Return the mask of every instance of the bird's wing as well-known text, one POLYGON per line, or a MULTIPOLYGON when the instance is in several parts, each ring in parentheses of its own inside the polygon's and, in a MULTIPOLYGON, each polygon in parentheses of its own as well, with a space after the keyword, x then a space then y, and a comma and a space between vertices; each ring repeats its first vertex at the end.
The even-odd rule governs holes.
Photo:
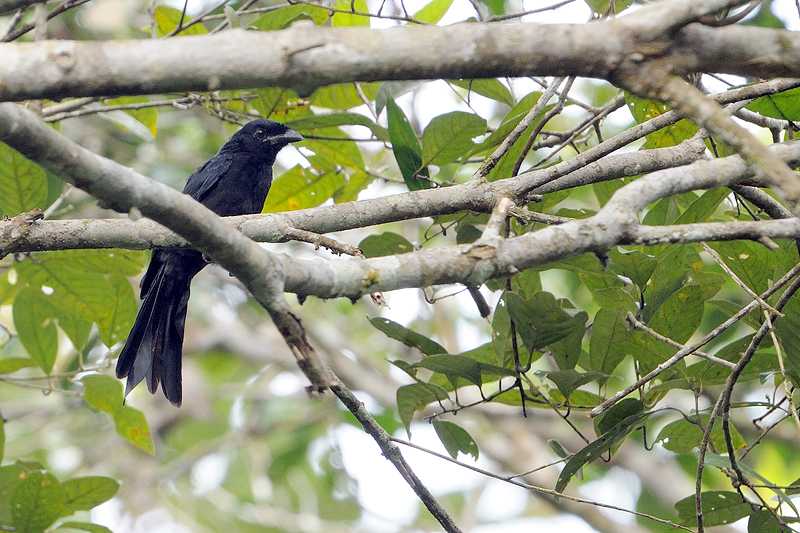
POLYGON ((231 165, 234 157, 234 153, 220 153, 209 160, 190 175, 184 188, 183 192, 190 195, 196 200, 201 202, 208 191, 212 189, 222 176, 227 172, 231 165))

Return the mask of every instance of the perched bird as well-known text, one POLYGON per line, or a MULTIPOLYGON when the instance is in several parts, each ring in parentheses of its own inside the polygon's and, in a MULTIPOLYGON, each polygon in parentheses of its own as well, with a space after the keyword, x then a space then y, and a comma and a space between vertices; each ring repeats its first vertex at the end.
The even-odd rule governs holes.
MULTIPOLYGON (((151 262, 141 282, 141 297, 144 301, 117 363, 116 374, 118 378, 127 377, 126 395, 145 378, 150 393, 155 393, 160 382, 167 400, 179 407, 182 399, 181 374, 182 346, 191 279, 209 263, 200 251, 188 249, 158 249, 153 252, 151 262)), ((220 149, 218 153, 189 176, 183 191, 219 215, 224 216, 260 213, 273 180, 273 165, 280 150, 289 144, 304 139, 300 134, 277 122, 259 118, 247 124, 234 134, 220 149)))

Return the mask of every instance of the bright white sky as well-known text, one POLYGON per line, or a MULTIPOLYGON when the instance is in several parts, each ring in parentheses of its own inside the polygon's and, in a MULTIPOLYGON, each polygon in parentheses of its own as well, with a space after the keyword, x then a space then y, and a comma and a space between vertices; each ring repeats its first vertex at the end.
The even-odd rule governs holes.
MULTIPOLYGON (((483 521, 496 523, 472 528, 472 533, 564 533, 591 533, 596 531, 575 516, 557 516, 550 518, 518 518, 531 499, 527 491, 499 481, 493 480, 412 449, 402 450, 414 470, 434 494, 441 495, 453 491, 483 487, 477 503, 477 515, 483 521)), ((360 501, 367 511, 360 525, 362 530, 377 533, 393 533, 413 522, 420 506, 419 501, 389 462, 384 459, 372 439, 352 426, 342 425, 329 437, 339 442, 345 468, 358 481, 360 501)), ((119 500, 115 499, 92 511, 93 520, 110 528, 116 533, 183 533, 191 530, 174 522, 166 509, 156 509, 134 520, 121 507, 119 500)), ((580 496, 626 508, 633 508, 639 491, 637 476, 616 468, 605 478, 580 487, 580 496)), ((417 289, 386 294, 390 307, 382 315, 407 325, 423 311, 417 289)), ((223 454, 213 454, 197 464, 193 472, 196 489, 201 493, 214 488, 224 479, 228 462, 223 454)), ((531 21, 553 23, 582 23, 590 18, 590 10, 583 1, 579 0, 559 9, 530 17, 531 21)), ((433 85, 417 98, 416 114, 424 125, 433 117, 449 110, 442 108, 442 103, 452 101, 455 110, 459 104, 453 99, 436 93, 441 89, 433 85), (428 108, 424 102, 437 102, 428 108)), ((413 442, 437 452, 447 454, 429 424, 419 423, 413 427, 413 442)), ((797 6, 793 0, 773 0, 773 11, 782 17, 789 29, 797 30, 800 25, 797 6)), ((475 13, 468 0, 456 0, 442 23, 447 24, 461 21, 475 13)), ((467 349, 486 341, 469 325, 459 336, 467 349)), ((539 8, 554 4, 557 0, 507 0, 519 4, 518 10, 539 8)), ((276 382, 275 387, 287 394, 294 392, 303 385, 287 375, 286 380, 276 382)), ((189 12, 195 16, 217 0, 189 0, 189 12)), ((406 9, 413 14, 430 0, 405 0, 406 9)), ((474 309, 474 304, 467 295, 458 295, 455 303, 463 309, 474 309)), ((616 512, 613 516, 623 527, 632 522, 632 516, 616 512)), ((393 22, 372 19, 373 27, 390 26, 393 22)), ((493 466, 482 458, 476 465, 493 471, 493 466)), ((184 0, 168 0, 168 4, 181 8, 184 0)), ((362 398, 368 406, 370 398, 362 398)), ((407 438, 404 431, 398 437, 407 438)))

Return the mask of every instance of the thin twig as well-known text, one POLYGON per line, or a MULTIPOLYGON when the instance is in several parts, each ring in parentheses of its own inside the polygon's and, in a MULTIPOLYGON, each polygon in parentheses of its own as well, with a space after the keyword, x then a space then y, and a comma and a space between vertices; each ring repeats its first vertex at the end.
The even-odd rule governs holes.
POLYGON ((337 378, 338 382, 331 387, 332 391, 361 424, 367 434, 373 438, 380 448, 384 457, 391 462, 423 503, 446 531, 450 533, 460 533, 461 531, 447 512, 419 479, 405 460, 389 433, 379 425, 367 410, 362 402, 358 400, 348 388, 337 378))

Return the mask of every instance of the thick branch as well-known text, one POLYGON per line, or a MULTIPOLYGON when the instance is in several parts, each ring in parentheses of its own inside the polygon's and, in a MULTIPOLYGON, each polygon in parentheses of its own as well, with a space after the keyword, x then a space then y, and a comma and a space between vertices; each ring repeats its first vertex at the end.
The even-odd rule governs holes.
POLYGON ((693 23, 677 32, 669 42, 660 34, 650 35, 645 13, 664 2, 640 10, 641 15, 582 25, 494 24, 461 24, 443 27, 402 26, 385 29, 319 27, 300 23, 285 30, 272 32, 233 30, 211 35, 121 42, 48 41, 33 43, 9 43, 0 45, 0 100, 15 101, 38 98, 59 99, 68 96, 107 96, 279 86, 290 87, 305 95, 321 86, 344 82, 452 78, 482 78, 504 76, 569 75, 609 79, 625 58, 667 58, 673 69, 755 75, 763 77, 800 76, 800 36, 796 32, 740 26, 712 28, 693 23))

